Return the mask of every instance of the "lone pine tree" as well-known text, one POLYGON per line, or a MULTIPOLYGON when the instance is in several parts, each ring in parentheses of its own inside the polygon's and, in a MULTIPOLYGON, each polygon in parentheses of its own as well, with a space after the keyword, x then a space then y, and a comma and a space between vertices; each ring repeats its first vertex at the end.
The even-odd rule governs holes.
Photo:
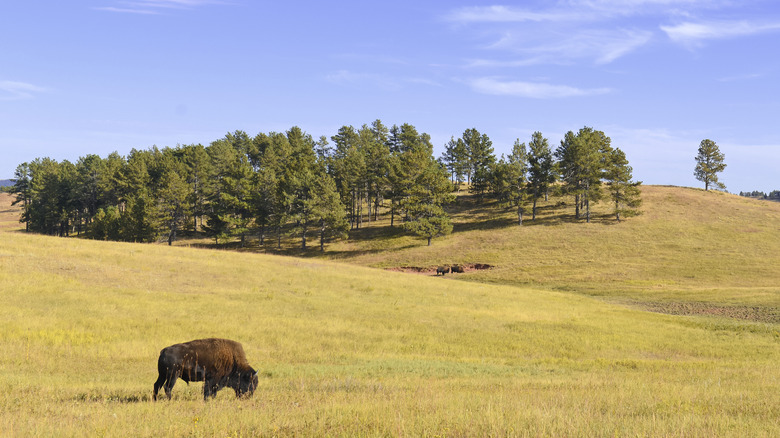
POLYGON ((723 171, 727 165, 724 162, 725 156, 719 149, 716 143, 708 139, 704 139, 700 144, 696 158, 696 165, 694 173, 696 179, 705 183, 705 190, 709 190, 710 186, 719 189, 725 189, 725 185, 718 180, 717 174, 723 171))

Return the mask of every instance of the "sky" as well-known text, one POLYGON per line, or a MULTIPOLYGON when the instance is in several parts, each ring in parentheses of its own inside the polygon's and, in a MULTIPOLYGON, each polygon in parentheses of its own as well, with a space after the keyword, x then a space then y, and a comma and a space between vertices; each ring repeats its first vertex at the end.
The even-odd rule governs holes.
POLYGON ((509 154, 516 139, 526 143, 539 130, 555 149, 566 132, 588 126, 604 132, 628 157, 636 180, 652 184, 704 187, 693 175, 699 142, 711 138, 725 155, 727 167, 720 177, 729 192, 780 190, 780 4, 775 0, 573 0, 527 1, 395 0, 391 1, 139 0, 4 1, 0 8, 0 179, 12 177, 18 164, 45 157, 75 162, 84 155, 127 154, 133 149, 213 142, 229 132, 283 132, 296 125, 315 138, 334 135, 344 124, 359 127, 378 119, 388 126, 409 123, 431 136, 437 158, 451 137, 459 138, 467 128, 475 128, 492 140, 496 155, 509 154))

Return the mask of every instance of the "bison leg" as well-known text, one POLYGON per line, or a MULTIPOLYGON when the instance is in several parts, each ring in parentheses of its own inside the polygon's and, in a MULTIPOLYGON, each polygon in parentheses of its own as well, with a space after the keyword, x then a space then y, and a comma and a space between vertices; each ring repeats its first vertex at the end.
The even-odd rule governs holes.
POLYGON ((208 400, 209 397, 215 398, 218 391, 226 386, 228 382, 228 378, 224 377, 217 379, 206 377, 204 384, 204 400, 208 400))
POLYGON ((219 386, 217 382, 212 379, 206 378, 204 382, 204 400, 207 401, 211 397, 215 397, 218 390, 219 390, 219 386))
POLYGON ((166 380, 166 373, 161 372, 157 380, 154 384, 153 400, 156 401, 159 390, 163 385, 166 380))
POLYGON ((163 388, 168 399, 170 400, 172 397, 171 393, 174 386, 177 380, 181 374, 181 370, 177 368, 167 373, 166 380, 164 384, 163 388))

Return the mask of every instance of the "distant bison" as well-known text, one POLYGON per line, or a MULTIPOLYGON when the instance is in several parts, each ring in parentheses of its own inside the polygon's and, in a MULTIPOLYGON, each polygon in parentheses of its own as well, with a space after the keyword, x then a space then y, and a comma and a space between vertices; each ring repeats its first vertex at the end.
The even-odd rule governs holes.
POLYGON ((241 344, 232 340, 211 338, 197 340, 173 345, 162 349, 158 361, 158 370, 159 376, 154 385, 153 400, 157 400, 158 391, 162 386, 167 397, 171 400, 171 392, 176 380, 180 378, 188 383, 192 381, 204 381, 204 400, 216 396, 217 391, 225 387, 231 387, 235 392, 237 397, 250 397, 258 385, 258 379, 257 372, 248 364, 241 344))
POLYGON ((454 273, 463 273, 464 271, 464 267, 460 265, 453 265, 451 268, 451 272, 454 273))
POLYGON ((450 272, 450 267, 438 266, 440 267, 437 267, 436 273, 437 277, 439 274, 445 275, 450 272))

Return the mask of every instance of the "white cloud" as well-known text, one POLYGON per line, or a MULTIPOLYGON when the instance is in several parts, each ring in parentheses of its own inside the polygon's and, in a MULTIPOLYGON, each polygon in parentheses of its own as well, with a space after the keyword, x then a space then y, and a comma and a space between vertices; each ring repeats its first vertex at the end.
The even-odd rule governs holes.
POLYGON ((440 83, 425 78, 409 77, 394 77, 385 74, 367 73, 361 73, 345 70, 341 70, 324 77, 328 81, 340 85, 363 86, 374 87, 392 91, 399 90, 410 84, 415 85, 435 86, 440 87, 440 83))
POLYGON ((705 40, 714 39, 721 39, 739 37, 780 30, 780 23, 764 23, 760 24, 747 21, 722 21, 718 22, 699 22, 701 23, 687 22, 672 26, 659 26, 668 35, 670 39, 676 42, 687 45, 696 45, 705 40))
MULTIPOLYGON (((622 26, 617 23, 611 23, 610 15, 596 9, 594 5, 582 2, 559 2, 550 7, 536 11, 514 7, 504 6, 472 7, 456 9, 445 17, 448 21, 476 28, 478 38, 493 37, 493 41, 483 46, 484 49, 495 51, 501 50, 523 56, 520 60, 498 62, 507 66, 522 66, 540 64, 567 64, 584 59, 599 64, 607 64, 627 55, 650 42, 654 31, 638 28, 633 24, 622 26)), ((485 66, 497 61, 478 60, 469 66, 485 66)))
POLYGON ((119 13, 127 13, 149 15, 155 15, 160 14, 163 9, 186 9, 209 4, 219 4, 225 2, 218 0, 143 0, 133 1, 129 0, 125 1, 116 1, 116 6, 99 7, 93 8, 96 10, 119 13))
POLYGON ((455 10, 446 16, 447 20, 460 23, 489 22, 504 22, 508 23, 529 22, 557 21, 570 20, 582 20, 583 16, 572 11, 557 11, 553 10, 546 12, 534 12, 523 9, 505 6, 488 6, 486 7, 466 7, 455 10))
POLYGON ((652 32, 637 30, 611 29, 591 30, 583 29, 569 34, 556 33, 549 35, 545 42, 541 43, 534 41, 524 41, 526 35, 521 32, 512 37, 505 35, 500 42, 493 44, 492 48, 510 51, 527 56, 517 64, 529 65, 547 63, 552 64, 559 63, 567 63, 581 59, 589 59, 598 64, 608 64, 634 51, 648 43, 652 38, 652 32))
POLYGON ((12 81, 0 81, 0 100, 6 101, 13 100, 20 100, 33 98, 35 93, 47 91, 45 89, 28 83, 12 81))
POLYGON ((467 82, 475 91, 486 94, 541 99, 577 97, 610 93, 612 90, 608 88, 584 89, 563 85, 554 85, 545 83, 541 83, 518 81, 504 81, 494 78, 478 78, 467 82))

